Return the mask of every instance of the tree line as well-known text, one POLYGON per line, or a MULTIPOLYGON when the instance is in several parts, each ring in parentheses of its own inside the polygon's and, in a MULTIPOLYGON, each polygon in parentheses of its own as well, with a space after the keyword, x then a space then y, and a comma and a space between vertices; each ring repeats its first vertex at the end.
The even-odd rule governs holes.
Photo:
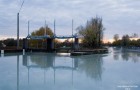
MULTIPOLYGON (((80 40, 82 40, 81 44, 82 48, 98 48, 102 46, 103 36, 103 32, 105 29, 102 22, 102 18, 97 16, 93 18, 91 18, 91 19, 87 21, 87 22, 83 27, 82 25, 80 26, 76 29, 78 32, 77 34, 83 38, 80 40)), ((52 29, 47 26, 46 27, 42 27, 38 29, 31 33, 31 36, 37 36, 50 35, 50 37, 54 35, 54 32, 53 34, 52 29)), ((46 47, 46 41, 47 43, 46 39, 38 40, 34 40, 30 39, 32 40, 28 40, 28 43, 29 47, 36 48, 46 47)), ((17 43, 15 39, 11 38, 8 39, 4 40, 1 40, 0 43, 1 44, 0 47, 4 47, 5 44, 6 48, 8 46, 15 46, 16 48, 17 43)), ((60 46, 65 46, 63 45, 71 46, 73 45, 72 42, 73 41, 65 40, 65 42, 61 43, 57 40, 53 41, 56 43, 54 44, 58 46, 55 47, 60 46)), ((21 38, 20 43, 20 47, 22 47, 22 44, 23 42, 21 38)))
POLYGON ((115 34, 114 37, 114 42, 111 44, 114 46, 119 46, 130 47, 135 46, 136 47, 140 47, 140 39, 138 39, 138 35, 134 33, 134 34, 130 36, 130 35, 127 34, 122 36, 120 39, 119 34, 115 34))
MULTIPOLYGON (((17 40, 13 38, 8 38, 4 40, 0 40, 0 48, 16 48, 17 44, 17 40)), ((53 33, 51 29, 47 26, 45 27, 40 27, 40 28, 36 30, 31 33, 31 36, 37 36, 48 35, 53 36, 53 33)), ((34 40, 30 39, 32 40, 28 40, 28 45, 33 48, 38 48, 36 47, 41 48, 44 44, 45 40, 44 39, 40 40, 34 40)), ((23 44, 23 40, 21 39, 20 38, 19 43, 21 45, 19 45, 22 49, 23 44)))

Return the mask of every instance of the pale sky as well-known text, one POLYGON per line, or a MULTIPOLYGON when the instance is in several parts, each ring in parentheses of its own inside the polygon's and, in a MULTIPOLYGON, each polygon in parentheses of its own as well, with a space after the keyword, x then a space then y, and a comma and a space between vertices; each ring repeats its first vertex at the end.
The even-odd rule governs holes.
MULTIPOLYGON (((125 34, 127 34, 131 35, 132 33, 136 33, 140 36, 140 0, 25 0, 24 4, 20 12, 20 37, 26 37, 28 32, 27 22, 30 21, 30 33, 35 30, 36 30, 45 24, 45 19, 47 24, 52 30, 53 28, 53 23, 55 18, 56 22, 56 34, 59 35, 71 35, 72 18, 74 21, 74 29, 76 29, 79 25, 83 25, 89 20, 97 15, 103 19, 103 24, 106 29, 104 32, 104 38, 109 39, 113 38, 114 34, 118 34, 121 36, 125 34)), ((16 37, 17 35, 17 14, 19 10, 23 0, 0 0, 0 38, 9 37, 16 37)))

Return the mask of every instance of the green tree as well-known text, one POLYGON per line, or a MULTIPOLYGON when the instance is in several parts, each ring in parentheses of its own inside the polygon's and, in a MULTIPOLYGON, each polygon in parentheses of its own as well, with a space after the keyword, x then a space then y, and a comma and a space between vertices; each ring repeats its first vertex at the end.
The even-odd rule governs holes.
MULTIPOLYGON (((48 27, 43 28, 45 27, 42 27, 35 31, 31 33, 31 36, 38 36, 49 35, 50 37, 53 36, 53 33, 51 29, 47 26, 48 27)), ((30 47, 35 48, 39 48, 44 46, 45 45, 46 47, 45 43, 42 43, 46 41, 47 40, 31 40, 29 41, 30 45, 29 43, 30 47)))
POLYGON ((51 29, 47 26, 46 28, 42 27, 38 30, 35 31, 30 34, 33 36, 39 36, 48 35, 53 36, 53 33, 51 29))
POLYGON ((115 34, 114 37, 114 42, 111 44, 114 46, 124 46, 128 47, 129 46, 130 47, 135 46, 136 47, 140 47, 140 39, 137 40, 133 39, 132 40, 129 38, 138 38, 138 34, 134 33, 130 36, 128 35, 124 35, 123 34, 122 39, 118 39, 118 34, 115 34))
POLYGON ((119 40, 119 35, 117 34, 115 34, 113 38, 114 40, 114 42, 112 44, 115 46, 121 46, 121 40, 119 40))
POLYGON ((105 29, 102 23, 102 18, 96 17, 94 18, 93 18, 89 21, 87 21, 87 23, 85 27, 84 26, 80 26, 77 28, 79 35, 81 35, 83 38, 83 45, 86 47, 95 48, 96 47, 100 47, 101 45, 101 44, 103 37, 103 30, 105 30, 105 29))
POLYGON ((122 38, 122 45, 125 46, 129 46, 130 41, 129 36, 130 35, 124 35, 122 38))
POLYGON ((16 46, 16 40, 13 39, 15 38, 9 38, 3 41, 3 43, 7 46, 16 46))

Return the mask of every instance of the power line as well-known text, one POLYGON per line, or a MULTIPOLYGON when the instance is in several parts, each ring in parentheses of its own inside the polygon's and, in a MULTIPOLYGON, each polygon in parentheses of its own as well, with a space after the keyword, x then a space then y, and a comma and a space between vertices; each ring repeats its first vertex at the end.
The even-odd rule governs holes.
POLYGON ((19 12, 20 12, 23 6, 25 0, 23 0, 23 1, 19 10, 19 12))

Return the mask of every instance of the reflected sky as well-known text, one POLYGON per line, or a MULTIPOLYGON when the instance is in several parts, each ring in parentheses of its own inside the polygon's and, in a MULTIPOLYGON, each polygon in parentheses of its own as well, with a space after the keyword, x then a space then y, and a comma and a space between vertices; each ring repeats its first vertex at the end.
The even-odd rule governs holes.
POLYGON ((132 52, 126 52, 119 48, 111 48, 111 52, 107 54, 97 54, 93 55, 77 56, 71 56, 68 54, 63 54, 41 53, 27 53, 23 56, 22 53, 16 54, 7 54, 1 55, 0 60, 0 90, 59 90, 72 90, 123 90, 127 89, 121 86, 126 86, 132 90, 140 90, 140 81, 139 77, 140 73, 139 67, 140 69, 140 53, 132 52), (136 86, 137 87, 132 87, 132 86, 136 86))

